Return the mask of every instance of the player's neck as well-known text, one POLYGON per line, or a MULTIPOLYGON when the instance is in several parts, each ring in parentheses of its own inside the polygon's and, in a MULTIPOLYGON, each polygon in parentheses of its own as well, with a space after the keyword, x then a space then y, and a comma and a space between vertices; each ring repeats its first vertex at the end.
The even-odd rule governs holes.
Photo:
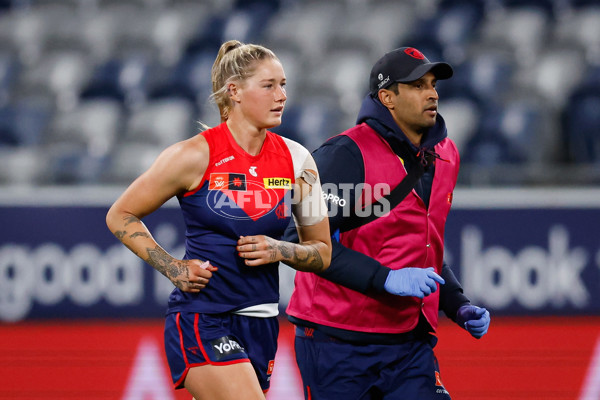
POLYGON ((247 123, 240 123, 229 118, 227 125, 236 143, 247 153, 254 156, 259 154, 266 137, 266 129, 259 129, 247 123))

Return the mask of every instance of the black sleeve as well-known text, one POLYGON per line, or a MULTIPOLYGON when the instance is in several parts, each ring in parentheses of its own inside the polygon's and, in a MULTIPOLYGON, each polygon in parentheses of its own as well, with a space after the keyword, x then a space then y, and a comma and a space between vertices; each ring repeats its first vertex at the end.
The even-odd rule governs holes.
MULTIPOLYGON (((364 183, 364 167, 363 160, 357 145, 349 138, 345 136, 336 136, 312 153, 316 162, 324 195, 327 203, 330 228, 331 233, 335 236, 353 214, 356 196, 355 188, 360 183, 364 183)), ((380 292, 384 291, 384 284, 390 270, 371 257, 345 247, 333 237, 332 244, 332 260, 328 269, 319 275, 326 279, 359 292, 364 293, 373 290, 380 292)), ((283 240, 297 243, 299 239, 293 220, 285 232, 283 240)))
POLYGON ((445 280, 445 284, 440 286, 440 296, 439 309, 443 311, 452 321, 456 321, 456 314, 458 310, 462 305, 469 304, 470 300, 464 295, 462 286, 461 285, 454 274, 451 268, 444 262, 442 269, 441 276, 445 280))
POLYGON ((323 191, 328 208, 329 223, 332 234, 344 226, 345 219, 351 216, 357 194, 355 190, 357 185, 364 182, 364 162, 358 146, 349 138, 345 136, 337 136, 332 138, 312 153, 317 166, 323 191))
POLYGON ((361 253, 348 248, 334 240, 332 243, 332 261, 330 267, 319 275, 328 280, 362 293, 366 293, 372 291, 381 292, 385 291, 384 286, 386 280, 390 269, 384 266, 374 259, 361 253))

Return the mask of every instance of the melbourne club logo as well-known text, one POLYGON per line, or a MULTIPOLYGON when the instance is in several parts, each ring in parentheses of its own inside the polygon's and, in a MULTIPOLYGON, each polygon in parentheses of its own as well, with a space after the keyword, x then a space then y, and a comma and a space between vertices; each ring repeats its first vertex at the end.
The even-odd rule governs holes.
POLYGON ((283 202, 276 208, 275 213, 278 219, 284 219, 290 216, 291 216, 289 206, 284 202, 283 202))
POLYGON ((416 49, 411 47, 404 50, 405 53, 410 56, 416 59, 422 60, 426 58, 425 57, 423 53, 416 49))

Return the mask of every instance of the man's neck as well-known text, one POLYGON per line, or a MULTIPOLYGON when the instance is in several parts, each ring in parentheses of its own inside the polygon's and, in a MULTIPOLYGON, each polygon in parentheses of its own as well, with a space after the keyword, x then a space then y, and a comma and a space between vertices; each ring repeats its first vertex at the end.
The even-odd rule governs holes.
POLYGON ((406 137, 415 147, 419 148, 421 145, 423 137, 423 132, 416 131, 412 129, 406 124, 399 120, 392 114, 395 121, 398 126, 403 133, 406 137))
POLYGON ((424 134, 420 133, 409 131, 408 132, 403 130, 406 136, 413 145, 417 147, 417 148, 421 146, 423 135, 424 134))

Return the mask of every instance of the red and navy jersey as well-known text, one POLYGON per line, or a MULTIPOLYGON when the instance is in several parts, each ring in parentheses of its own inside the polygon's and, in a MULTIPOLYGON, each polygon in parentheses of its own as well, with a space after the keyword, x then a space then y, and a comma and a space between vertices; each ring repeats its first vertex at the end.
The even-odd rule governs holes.
POLYGON ((257 235, 266 235, 276 239, 281 238, 291 219, 291 190, 295 180, 293 160, 286 140, 269 131, 259 154, 255 156, 248 154, 236 143, 227 126, 223 124, 202 133, 209 145, 210 160, 202 181, 196 189, 178 197, 186 226, 185 259, 207 260, 220 269, 214 273, 206 288, 197 294, 185 293, 176 288, 170 295, 168 312, 186 312, 217 313, 233 311, 260 304, 277 303, 279 299, 278 263, 252 267, 246 266, 243 259, 239 257, 236 247, 240 236, 257 235))

